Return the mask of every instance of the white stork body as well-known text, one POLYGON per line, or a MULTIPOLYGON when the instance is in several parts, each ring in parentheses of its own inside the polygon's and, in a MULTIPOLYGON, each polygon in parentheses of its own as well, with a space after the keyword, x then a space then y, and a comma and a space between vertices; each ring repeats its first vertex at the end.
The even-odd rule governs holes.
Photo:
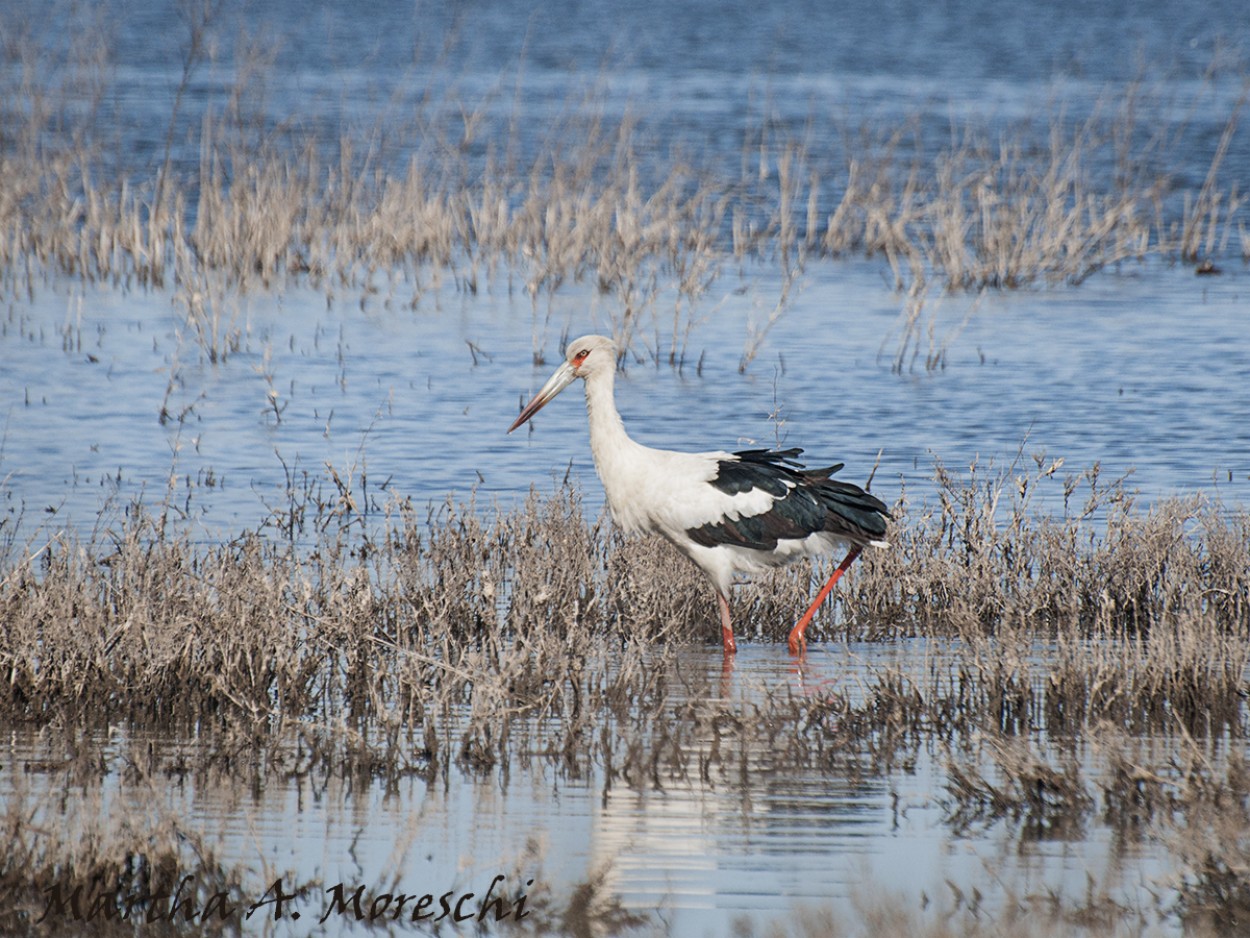
POLYGON ((701 568, 715 588, 720 606, 725 653, 736 651, 727 600, 734 574, 755 572, 803 557, 826 554, 839 543, 851 544, 851 552, 790 635, 791 650, 805 648, 804 630, 831 587, 865 545, 885 546, 886 505, 856 486, 828 478, 839 466, 809 471, 793 460, 802 450, 687 453, 649 448, 628 437, 614 403, 615 345, 603 336, 587 336, 569 344, 567 360, 527 405, 508 432, 521 425, 576 378, 584 378, 592 454, 614 521, 627 533, 659 532, 701 568))

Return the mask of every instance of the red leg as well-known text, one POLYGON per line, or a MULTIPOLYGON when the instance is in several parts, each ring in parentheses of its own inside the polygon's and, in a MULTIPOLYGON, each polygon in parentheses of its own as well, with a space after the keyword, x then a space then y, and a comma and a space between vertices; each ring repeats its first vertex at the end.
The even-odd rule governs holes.
POLYGON ((733 635, 728 600, 718 589, 717 594, 720 610, 724 651, 725 655, 736 654, 736 643, 733 635))
POLYGON ((843 561, 834 572, 790 633, 788 641, 789 649, 793 655, 805 654, 806 648, 805 631, 817 610, 825 600, 842 575, 860 554, 862 549, 860 546, 854 546, 849 552, 843 561))

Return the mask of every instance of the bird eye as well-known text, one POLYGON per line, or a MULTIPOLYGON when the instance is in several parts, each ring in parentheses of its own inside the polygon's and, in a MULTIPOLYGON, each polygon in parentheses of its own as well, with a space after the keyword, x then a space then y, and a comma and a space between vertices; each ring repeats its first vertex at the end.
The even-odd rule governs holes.
POLYGON ((574 366, 576 367, 581 365, 590 353, 590 349, 585 349, 580 351, 574 356, 573 361, 574 366))

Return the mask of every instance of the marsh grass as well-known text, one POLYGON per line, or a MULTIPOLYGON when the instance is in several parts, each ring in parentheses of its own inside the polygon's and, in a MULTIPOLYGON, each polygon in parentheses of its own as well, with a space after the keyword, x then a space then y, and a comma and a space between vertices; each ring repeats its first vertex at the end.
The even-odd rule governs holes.
MULTIPOLYGON (((622 538, 605 519, 586 521, 577 492, 565 488, 506 512, 450 502, 420 510, 402 499, 379 502, 335 473, 328 487, 295 484, 265 523, 224 543, 199 544, 173 512, 133 505, 86 536, 62 531, 23 545, 9 529, 0 592, 6 629, 0 660, 6 678, 0 704, 12 719, 42 721, 52 712, 88 719, 265 729, 285 719, 399 720, 412 733, 455 704, 528 713, 563 713, 592 688, 583 682, 597 671, 597 696, 664 663, 665 649, 714 639, 712 594, 696 570, 660 540, 622 538)), ((812 628, 819 640, 937 640, 958 642, 962 685, 981 693, 992 691, 1022 725, 1045 725, 1053 733, 1078 733, 1096 716, 1142 732, 1180 724, 1193 735, 1219 735, 1241 727, 1250 622, 1250 526, 1244 514, 1200 498, 1169 500, 1138 510, 1121 479, 1106 483, 1096 469, 1061 476, 1062 461, 1039 456, 999 469, 974 465, 961 473, 935 463, 936 497, 917 507, 900 497, 892 549, 869 552, 812 628)), ((820 569, 793 566, 759 578, 737 591, 734 611, 748 640, 779 642, 820 569)))
POLYGON ((50 64, 32 25, 10 15, 7 68, 0 70, 6 145, 0 155, 0 283, 9 295, 28 294, 51 277, 175 289, 187 322, 186 333, 212 362, 230 355, 233 334, 228 295, 306 281, 335 299, 415 306, 446 277, 461 290, 516 289, 530 297, 536 359, 550 353, 552 297, 572 283, 591 283, 603 293, 616 340, 679 367, 689 354, 691 333, 718 309, 722 272, 752 262, 777 263, 783 286, 778 302, 746 335, 742 367, 748 368, 806 266, 815 260, 855 253, 884 258, 900 291, 977 291, 1080 281, 1127 260, 1158 256, 1196 263, 1226 255, 1243 224, 1244 180, 1227 180, 1227 155, 1236 145, 1242 101, 1233 105, 1196 190, 1178 182, 1195 159, 1186 111, 1207 106, 1214 80, 1178 106, 1141 80, 1075 119, 1057 102, 1049 115, 1000 128, 968 122, 935 129, 916 117, 893 126, 856 128, 814 113, 798 137, 766 110, 744 129, 740 176, 686 154, 659 155, 644 114, 609 114, 592 84, 536 138, 522 135, 523 115, 492 116, 491 100, 466 101, 432 83, 408 105, 392 104, 375 127, 325 127, 266 113, 264 103, 275 64, 258 42, 243 42, 232 61, 215 61, 213 7, 193 9, 162 149, 148 161, 126 152, 116 134, 131 116, 118 112, 107 33, 80 13, 50 64), (213 74, 215 91, 188 114, 187 83, 203 70, 213 74))
MULTIPOLYGON (((918 672, 876 667, 852 681, 734 696, 727 678, 683 665, 683 648, 716 641, 714 604, 703 579, 663 542, 620 538, 605 520, 586 521, 577 492, 563 488, 507 511, 449 502, 421 510, 401 499, 344 498, 344 480, 292 486, 287 507, 225 544, 194 541, 175 513, 133 505, 86 536, 57 531, 38 542, 18 542, 9 528, 0 575, 0 710, 7 725, 84 738, 117 727, 196 739, 176 757, 178 775, 352 776, 362 779, 501 777, 530 769, 617 786, 743 785, 790 771, 887 776, 927 753, 945 753, 947 823, 956 831, 1007 824, 1033 835, 1077 839, 1098 818, 1133 836, 1166 829, 1185 865, 1177 886, 1185 916, 1223 922, 1244 907, 1245 844, 1223 834, 1228 805, 1246 805, 1248 771, 1229 755, 1246 736, 1250 528, 1244 515, 1200 499, 1170 500, 1140 511, 1121 482, 1105 482, 1095 468, 1074 477, 1043 456, 1000 469, 935 467, 938 496, 917 507, 900 497, 892 549, 868 554, 812 628, 813 641, 931 642, 934 663, 918 672), (1081 759, 1088 738, 1106 755, 1099 771, 1081 759), (1132 740, 1173 741, 1151 756, 1132 740)), ((816 571, 790 568, 740 588, 734 602, 745 640, 781 643, 816 571)), ((8 821, 27 852, 51 850, 33 819, 18 812, 8 821)), ((615 909, 587 892, 572 904, 615 909)), ((50 871, 75 861, 34 858, 50 871)))
MULTIPOLYGON (((176 506, 127 505, 81 537, 62 531, 25 543, 7 526, 0 575, 4 723, 84 740, 117 728, 196 740, 172 761, 157 759, 143 772, 249 779, 340 776, 391 782, 411 773, 445 785, 453 775, 492 779, 534 769, 569 778, 600 777, 605 787, 752 786, 793 771, 884 778, 937 751, 944 766, 946 824, 959 835, 1008 825, 1020 838, 1079 840, 1098 822, 1127 838, 1167 836, 1181 860, 1177 914, 1216 930, 1244 914, 1245 844, 1236 831, 1250 773, 1229 756, 1245 738, 1250 529, 1244 514, 1202 498, 1173 499, 1139 510, 1122 480, 1105 480, 1097 468, 1064 475, 1062 462, 1039 454, 1002 467, 934 465, 935 496, 918 506, 900 496, 892 549, 867 554, 811 629, 814 642, 928 642, 933 663, 919 670, 874 666, 861 678, 818 685, 803 694, 786 685, 736 699, 723 678, 682 665, 685 648, 716 641, 714 606, 703 578, 663 541, 621 538, 604 518, 586 520, 577 491, 561 489, 504 512, 450 501, 420 509, 401 499, 367 491, 353 470, 297 480, 258 528, 219 545, 199 542, 176 506)), ((738 588, 734 604, 743 639, 780 644, 819 571, 792 567, 738 588)), ((37 869, 79 871, 20 810, 11 822, 37 869)), ((136 818, 110 835, 95 835, 102 859, 124 858, 145 823, 136 818)), ((568 914, 600 909, 613 920, 619 909, 589 880, 568 914)), ((99 758, 74 764, 80 775, 107 772, 99 758)), ((1099 899, 1090 914, 1112 915, 1113 906, 1099 899)))

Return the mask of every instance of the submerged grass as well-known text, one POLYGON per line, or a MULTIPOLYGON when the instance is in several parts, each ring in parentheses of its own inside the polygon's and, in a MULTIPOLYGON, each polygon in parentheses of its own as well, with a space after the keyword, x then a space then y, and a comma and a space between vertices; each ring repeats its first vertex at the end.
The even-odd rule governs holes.
MULTIPOLYGON (((220 544, 201 544, 167 515, 132 505, 118 524, 103 526, 86 538, 60 531, 41 544, 8 543, 0 585, 0 614, 8 625, 0 651, 0 711, 17 720, 112 720, 264 728, 281 719, 401 719, 411 732, 454 703, 479 704, 488 689, 501 710, 559 712, 586 675, 588 657, 610 654, 618 663, 610 680, 627 680, 657 649, 715 638, 710 591, 696 570, 659 539, 623 539, 603 520, 586 522, 577 492, 565 489, 514 510, 489 512, 451 502, 421 510, 401 500, 363 515, 348 502, 307 486, 290 492, 291 504, 256 529, 220 544)), ((1222 733, 1240 726, 1250 627, 1250 519, 1205 499, 1173 499, 1139 511, 1121 482, 1103 484, 1096 469, 1059 478, 1059 463, 1038 455, 1033 472, 1020 465, 955 473, 937 463, 935 502, 913 507, 900 497, 892 549, 871 551, 813 628, 824 639, 958 639, 977 691, 996 690, 1002 724, 1046 724, 1054 732, 1079 732, 1095 715, 1129 729, 1158 729, 1179 720, 1190 733, 1222 733), (1048 514, 1037 491, 1063 498, 1061 514, 1048 514)), ((780 641, 816 570, 788 567, 741 588, 734 602, 748 640, 780 641)))
MULTIPOLYGON (((1215 924, 1245 920, 1246 847, 1228 810, 1250 803, 1250 770, 1231 753, 1244 747, 1250 627, 1250 519, 1204 499, 1173 500, 1139 511, 1121 484, 1103 484, 1096 470, 1061 478, 1054 463, 1039 456, 1034 471, 936 468, 939 495, 931 505, 899 499, 893 549, 869 554, 812 630, 827 639, 931 642, 935 661, 923 674, 878 668, 861 681, 733 697, 723 679, 681 666, 682 647, 717 640, 711 593, 699 575, 663 542, 620 538, 607 523, 586 521, 576 492, 564 489, 507 511, 448 503, 422 510, 400 499, 364 517, 350 502, 294 488, 288 508, 225 544, 199 544, 164 515, 137 505, 85 538, 62 531, 39 543, 7 542, 0 574, 0 716, 5 724, 86 741, 117 729, 196 739, 197 745, 141 771, 246 778, 261 786, 269 776, 448 779, 452 773, 504 776, 534 766, 571 778, 596 773, 605 786, 742 785, 789 771, 886 776, 926 753, 946 764, 945 813, 953 831, 1009 823, 1026 836, 1075 837, 1097 816, 1127 836, 1173 836, 1184 864, 1175 914, 1215 924), (1105 756, 1103 772, 1091 777, 1077 754, 1093 742, 1105 756), (1141 740, 1172 740, 1153 755, 1141 740), (1049 491, 1055 514, 1032 500, 1049 491)), ((789 569, 741 588, 734 602, 749 639, 781 643, 813 571, 789 569)), ((83 873, 68 842, 54 847, 35 816, 18 808, 7 819, 21 860, 5 878, 83 873)), ((123 861, 137 834, 127 828, 101 840, 100 862, 123 861)), ((568 908, 596 908, 590 882, 568 908)), ((106 772, 98 755, 74 772, 106 772)))
POLYGON ((930 283, 955 291, 1075 282, 1128 259, 1161 256, 1197 264, 1227 256, 1244 225, 1245 180, 1227 178, 1244 98, 1224 107, 1224 129, 1208 152, 1192 138, 1191 113, 1209 107, 1215 78, 1179 106, 1143 81, 1115 91, 1081 118, 1070 118, 1062 101, 1041 119, 995 128, 971 119, 938 128, 916 117, 892 126, 858 128, 815 114, 798 137, 767 111, 741 129, 744 157, 736 173, 688 154, 661 156, 642 116, 607 115, 593 88, 535 136, 518 113, 494 117, 490 99, 467 102, 432 86, 414 96, 412 115, 373 127, 314 127, 263 109, 273 58, 248 43, 230 62, 214 61, 212 6, 192 18, 163 148, 146 160, 124 151, 116 128, 134 120, 117 105, 106 30, 71 16, 51 67, 35 26, 9 14, 0 92, 5 145, 0 151, 0 285, 11 295, 28 294, 49 276, 174 288, 187 320, 187 331, 214 362, 230 355, 232 331, 226 295, 304 280, 335 297, 414 305, 446 276, 468 294, 504 284, 531 297, 536 358, 549 352, 551 300, 566 284, 588 281, 613 298, 609 312, 618 344, 677 365, 685 361, 692 331, 716 310, 707 298, 724 270, 754 258, 780 264, 784 285, 775 311, 746 338, 744 369, 787 303, 791 283, 813 259, 856 253, 886 258, 899 288, 921 296, 930 283), (192 76, 206 68, 218 76, 219 89, 190 117, 184 93, 192 76))

